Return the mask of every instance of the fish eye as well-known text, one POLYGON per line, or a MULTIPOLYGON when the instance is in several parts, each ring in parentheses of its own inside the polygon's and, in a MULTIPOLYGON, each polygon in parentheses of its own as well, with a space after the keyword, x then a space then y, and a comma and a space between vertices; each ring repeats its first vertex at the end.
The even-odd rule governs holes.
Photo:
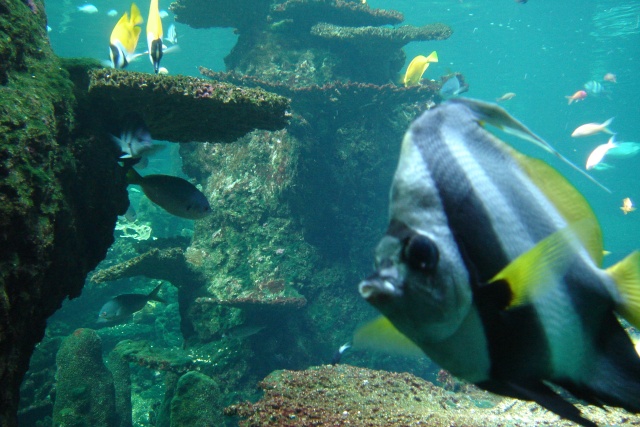
POLYGON ((421 234, 416 234, 408 239, 403 252, 404 260, 408 263, 411 268, 426 272, 433 271, 437 265, 439 258, 439 252, 437 247, 431 239, 421 234))

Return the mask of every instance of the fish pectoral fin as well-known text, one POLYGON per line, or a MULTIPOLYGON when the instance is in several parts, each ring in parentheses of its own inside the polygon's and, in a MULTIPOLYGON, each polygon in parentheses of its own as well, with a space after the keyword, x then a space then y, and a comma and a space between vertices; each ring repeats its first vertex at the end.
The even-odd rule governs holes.
POLYGON ((572 225, 564 228, 543 239, 533 247, 516 258, 494 277, 490 280, 489 285, 499 283, 508 284, 511 295, 511 299, 507 305, 507 308, 518 306, 529 302, 534 298, 548 290, 554 284, 554 278, 562 277, 568 268, 576 251, 577 238, 573 228, 579 225, 572 225))
POLYGON ((605 270, 611 276, 615 283, 620 295, 619 302, 616 311, 621 315, 636 328, 640 328, 640 251, 635 251, 619 262, 605 270))
POLYGON ((369 349, 381 351, 386 353, 412 357, 421 357, 425 355, 420 348, 396 328, 389 319, 384 316, 380 316, 375 319, 359 327, 354 334, 352 344, 353 349, 369 349))

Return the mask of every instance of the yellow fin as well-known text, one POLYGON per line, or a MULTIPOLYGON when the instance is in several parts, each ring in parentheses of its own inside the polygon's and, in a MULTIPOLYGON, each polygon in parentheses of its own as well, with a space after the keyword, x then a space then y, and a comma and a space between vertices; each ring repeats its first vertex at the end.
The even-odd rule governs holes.
POLYGON ((640 329, 640 252, 634 251, 621 261, 605 270, 613 278, 621 297, 621 301, 616 310, 631 324, 636 328, 640 329))
POLYGON ((411 62, 407 68, 403 82, 404 82, 405 87, 417 85, 431 62, 438 62, 437 54, 435 50, 427 57, 420 55, 416 56, 411 62))
POLYGON ((110 37, 110 43, 113 45, 121 44, 125 51, 129 54, 133 54, 137 45, 139 37, 141 32, 141 28, 137 26, 143 22, 143 19, 137 6, 132 2, 131 9, 131 16, 129 17, 126 12, 122 16, 115 26, 110 37))
POLYGON ((353 341, 353 349, 369 349, 381 351, 386 353, 413 357, 418 356, 422 357, 424 354, 421 349, 408 338, 395 328, 395 327, 385 316, 380 316, 358 328, 354 334, 353 341))
POLYGON ((602 232, 595 214, 587 201, 578 190, 558 172, 544 161, 526 156, 508 146, 511 154, 516 160, 527 175, 539 189, 543 192, 564 218, 568 224, 582 223, 586 225, 577 228, 578 237, 597 267, 601 267, 604 254, 603 239, 602 232))
POLYGON ((514 307, 529 302, 534 298, 548 290, 553 284, 555 279, 563 276, 571 263, 571 259, 576 253, 574 246, 576 239, 575 228, 579 228, 583 224, 575 224, 564 228, 548 236, 539 242, 533 247, 516 258, 494 277, 490 282, 504 281, 508 284, 512 294, 511 300, 508 307, 514 307))
POLYGON ((160 17, 159 12, 158 0, 151 0, 148 18, 146 32, 147 30, 147 37, 149 44, 149 49, 151 41, 159 39, 162 40, 163 36, 162 22, 160 17))

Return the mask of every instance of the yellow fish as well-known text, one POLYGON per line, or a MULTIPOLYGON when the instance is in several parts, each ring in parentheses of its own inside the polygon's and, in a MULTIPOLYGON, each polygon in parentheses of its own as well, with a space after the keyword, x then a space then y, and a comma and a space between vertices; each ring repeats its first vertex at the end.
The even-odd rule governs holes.
POLYGON ((141 31, 139 25, 143 23, 143 18, 137 6, 132 2, 130 12, 130 17, 125 12, 115 26, 110 37, 110 57, 114 68, 123 68, 127 66, 129 62, 137 56, 134 53, 141 31))
POLYGON ((147 29, 147 38, 149 57, 156 74, 159 72, 159 67, 160 61, 163 55, 163 47, 162 43, 163 37, 163 32, 161 18, 159 12, 158 0, 151 0, 147 24, 146 31, 147 29))
POLYGON ((636 210, 630 198, 626 197, 628 198, 623 199, 622 204, 620 208, 623 212, 625 215, 631 212, 636 210))
POLYGON ((438 59, 436 51, 434 51, 427 57, 420 55, 416 56, 409 65, 405 74, 403 82, 406 87, 416 85, 418 84, 424 73, 429 66, 430 63, 434 62, 438 62, 438 59))

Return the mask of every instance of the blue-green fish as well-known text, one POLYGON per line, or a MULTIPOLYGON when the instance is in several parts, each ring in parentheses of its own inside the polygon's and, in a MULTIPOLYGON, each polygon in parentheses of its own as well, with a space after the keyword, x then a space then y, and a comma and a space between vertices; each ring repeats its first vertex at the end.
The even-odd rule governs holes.
POLYGON ((457 97, 425 113, 407 130, 390 194, 390 224, 375 251, 376 271, 359 285, 360 294, 387 317, 375 322, 385 335, 393 328, 406 336, 443 369, 486 390, 506 396, 533 401, 563 417, 584 426, 597 426, 548 385, 553 383, 590 404, 617 406, 636 413, 640 412, 640 359, 627 333, 616 318, 616 312, 636 327, 640 326, 640 252, 635 252, 609 269, 600 269, 603 255, 601 230, 588 203, 568 181, 543 161, 524 156, 488 132, 482 125, 486 122, 523 136, 554 153, 549 145, 496 105, 457 97))
POLYGON ((136 185, 140 185, 145 195, 154 203, 162 208, 169 213, 176 216, 188 219, 200 219, 205 217, 211 213, 211 208, 209 203, 204 194, 198 190, 195 186, 182 178, 160 174, 143 176, 139 175, 132 167, 127 174, 128 183, 136 185))

